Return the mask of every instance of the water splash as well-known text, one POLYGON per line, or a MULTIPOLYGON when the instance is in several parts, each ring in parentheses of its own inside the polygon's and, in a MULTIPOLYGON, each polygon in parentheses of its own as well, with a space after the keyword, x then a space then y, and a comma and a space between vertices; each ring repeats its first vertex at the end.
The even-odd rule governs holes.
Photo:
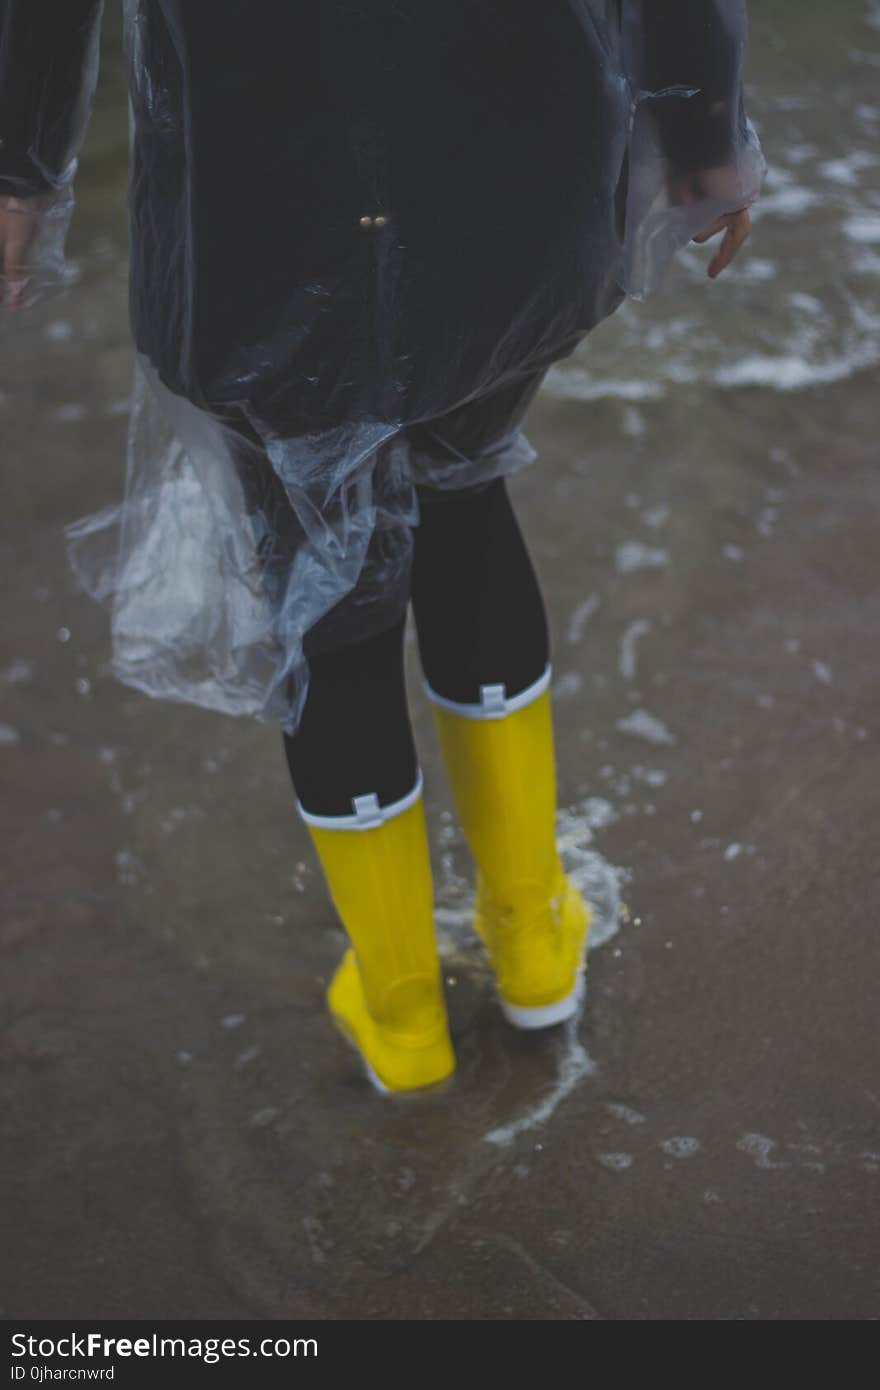
POLYGON ((578 1018, 573 1018, 561 1027, 562 1036, 557 1043, 557 1056, 558 1068, 556 1081, 545 1096, 541 1100, 510 1122, 487 1132, 483 1137, 486 1143, 504 1147, 510 1145, 522 1133, 547 1123, 563 1100, 573 1092, 582 1080, 596 1072, 596 1064, 589 1056, 578 1037, 578 1018))

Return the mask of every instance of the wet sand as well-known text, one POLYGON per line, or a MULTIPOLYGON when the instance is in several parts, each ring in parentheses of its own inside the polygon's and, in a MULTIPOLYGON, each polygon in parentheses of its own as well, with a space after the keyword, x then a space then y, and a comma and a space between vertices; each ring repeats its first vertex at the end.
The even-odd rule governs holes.
POLYGON ((2 1317, 179 1318, 874 1319, 880 1141, 876 1003, 880 789, 877 359, 870 358, 880 291, 869 218, 880 217, 880 175, 868 164, 840 194, 794 216, 791 147, 811 143, 802 184, 823 193, 816 167, 844 156, 860 119, 870 148, 880 42, 871 7, 848 2, 834 18, 810 5, 795 36, 779 3, 753 21, 753 107, 782 199, 758 220, 747 255, 776 267, 760 286, 744 265, 714 287, 687 260, 656 305, 630 305, 540 397, 527 430, 541 457, 510 484, 547 593, 552 625, 561 832, 571 863, 619 910, 595 937, 586 1007, 576 1027, 522 1036, 503 1023, 466 918, 471 871, 455 824, 410 641, 408 667, 436 874, 439 928, 460 1071, 446 1095, 381 1101, 325 1015, 322 993, 343 945, 293 798, 277 729, 143 697, 111 679, 106 614, 73 586, 60 533, 64 523, 119 496, 132 356, 125 313, 124 114, 119 68, 110 57, 82 173, 72 249, 84 262, 83 282, 0 339, 5 515, 1 732, 6 846, 0 997, 3 1228, 2 1317), (718 350, 710 371, 665 375, 676 335, 650 346, 648 330, 686 312, 718 350), (828 252, 831 218, 863 220, 852 240, 858 306, 847 299, 847 266, 828 252), (790 294, 816 296, 827 319, 808 342, 786 315, 812 312, 790 294), (822 83, 803 64, 824 50, 836 64, 822 83), (783 389, 796 353, 803 389, 783 389))

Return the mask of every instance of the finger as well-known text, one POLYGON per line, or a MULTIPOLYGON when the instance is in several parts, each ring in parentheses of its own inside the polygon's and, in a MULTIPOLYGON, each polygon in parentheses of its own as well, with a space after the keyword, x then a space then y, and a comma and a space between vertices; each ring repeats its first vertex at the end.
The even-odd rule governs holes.
POLYGON ((707 273, 709 277, 714 279, 732 260, 733 234, 732 228, 728 228, 718 250, 710 262, 707 273))
POLYGON ((750 222, 747 214, 738 214, 730 224, 721 245, 709 265, 708 274, 710 278, 715 278, 730 264, 749 235, 750 229, 750 222))
MULTIPOLYGON (((729 232, 713 261, 717 261, 712 278, 716 276, 733 260, 750 233, 750 221, 747 213, 738 215, 730 227, 729 232)), ((714 265, 710 264, 710 272, 714 265)))
POLYGON ((692 240, 697 243, 701 244, 717 234, 728 226, 728 216, 721 217, 708 228, 693 237, 692 240))

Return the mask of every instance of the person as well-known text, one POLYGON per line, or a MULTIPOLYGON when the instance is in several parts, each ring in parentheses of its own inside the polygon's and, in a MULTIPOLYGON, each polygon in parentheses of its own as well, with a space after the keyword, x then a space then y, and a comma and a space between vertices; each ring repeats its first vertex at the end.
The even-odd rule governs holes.
MULTIPOLYGON (((124 499, 64 528, 71 564, 83 587, 110 610, 115 675, 157 697, 280 724, 297 804, 350 944, 328 988, 328 1007, 380 1090, 399 1093, 442 1084, 455 1070, 434 936, 431 871, 418 757, 404 687, 403 632, 411 605, 422 669, 457 813, 477 868, 474 924, 494 968, 500 1005, 514 1027, 545 1028, 572 1016, 582 999, 589 907, 564 871, 555 841, 556 767, 550 699, 551 669, 545 602, 507 489, 507 476, 535 459, 521 425, 547 370, 624 301, 654 293, 678 247, 724 233, 707 273, 714 279, 743 245, 766 166, 742 97, 747 14, 743 0, 386 0, 360 6, 342 1, 125 0, 125 48, 130 97, 130 316, 137 351, 124 499)), ((96 81, 101 0, 0 0, 0 225, 3 305, 14 314, 64 284, 74 176, 96 81)))

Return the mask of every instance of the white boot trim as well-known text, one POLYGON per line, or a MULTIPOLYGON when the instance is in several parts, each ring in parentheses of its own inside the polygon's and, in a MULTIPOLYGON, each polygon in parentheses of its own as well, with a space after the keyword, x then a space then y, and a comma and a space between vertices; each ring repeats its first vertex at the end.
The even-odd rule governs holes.
POLYGON ((353 814, 334 816, 321 815, 306 811, 297 797, 296 804, 300 816, 306 824, 328 829, 353 829, 366 830, 375 828, 412 806, 418 799, 422 791, 423 779, 421 768, 419 768, 415 785, 412 790, 397 800, 385 806, 380 805, 376 793, 366 793, 352 798, 353 814))
POLYGON ((550 686, 552 669, 549 662, 544 672, 534 683, 512 696, 507 697, 505 684, 487 684, 480 687, 481 701, 477 704, 452 701, 433 690, 427 681, 423 681, 425 692, 433 703, 465 717, 476 719, 502 718, 512 712, 531 703, 550 686))

